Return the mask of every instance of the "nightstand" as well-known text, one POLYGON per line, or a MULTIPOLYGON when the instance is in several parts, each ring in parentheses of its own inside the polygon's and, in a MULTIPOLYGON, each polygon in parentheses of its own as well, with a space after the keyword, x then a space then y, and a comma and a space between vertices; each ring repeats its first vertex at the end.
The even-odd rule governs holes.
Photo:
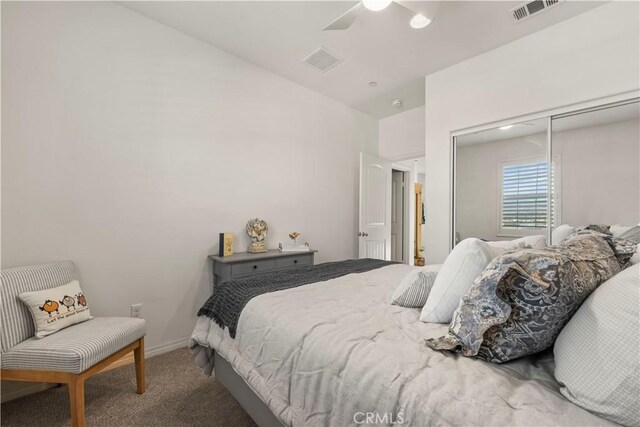
POLYGON ((314 250, 306 252, 282 252, 278 250, 270 250, 263 253, 237 253, 226 257, 216 256, 209 256, 213 263, 213 277, 214 285, 221 283, 228 280, 249 276, 269 271, 280 270, 305 265, 314 265, 314 254, 318 251, 314 250))

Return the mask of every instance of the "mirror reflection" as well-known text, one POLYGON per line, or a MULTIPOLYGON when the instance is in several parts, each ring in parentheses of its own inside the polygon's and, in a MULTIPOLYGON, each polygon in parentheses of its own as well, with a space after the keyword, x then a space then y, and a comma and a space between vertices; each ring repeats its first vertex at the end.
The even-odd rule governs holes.
POLYGON ((510 240, 525 236, 538 235, 548 236, 549 226, 549 169, 547 161, 548 118, 528 121, 461 136, 455 139, 455 244, 464 238, 474 237, 489 241, 510 240))
POLYGON ((560 243, 564 234, 561 230, 592 224, 601 224, 620 227, 630 227, 640 223, 640 103, 634 102, 629 104, 610 107, 554 118, 552 122, 552 150, 553 154, 556 215, 552 244, 560 243))
POLYGON ((578 227, 594 224, 611 225, 611 231, 624 230, 640 223, 640 103, 636 100, 571 113, 552 118, 550 135, 548 131, 549 118, 543 118, 459 136, 454 139, 455 160, 454 179, 454 245, 466 238, 473 237, 488 241, 512 240, 531 235, 551 236, 551 244, 556 244, 578 227), (549 145, 552 153, 546 153, 549 145))

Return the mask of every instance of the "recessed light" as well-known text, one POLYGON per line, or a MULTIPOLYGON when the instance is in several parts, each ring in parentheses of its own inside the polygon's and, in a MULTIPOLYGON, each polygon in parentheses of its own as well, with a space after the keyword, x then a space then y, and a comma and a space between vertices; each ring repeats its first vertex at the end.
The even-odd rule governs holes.
POLYGON ((515 125, 506 125, 498 128, 500 129, 498 130, 507 130, 513 127, 515 125))
POLYGON ((410 24, 410 26, 415 29, 420 29, 425 27, 429 25, 432 21, 432 20, 425 16, 421 14, 417 14, 411 19, 410 24))
POLYGON ((372 81, 367 84, 371 87, 377 87, 378 83, 374 81, 372 81))
POLYGON ((380 11, 384 9, 390 5, 392 1, 393 0, 362 0, 362 3, 366 9, 373 11, 380 11))

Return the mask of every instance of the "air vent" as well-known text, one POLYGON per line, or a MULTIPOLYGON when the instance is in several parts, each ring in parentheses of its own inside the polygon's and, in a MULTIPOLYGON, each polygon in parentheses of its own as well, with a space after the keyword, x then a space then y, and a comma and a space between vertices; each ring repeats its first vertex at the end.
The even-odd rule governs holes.
POLYGON ((565 0, 534 0, 522 4, 510 10, 513 18, 517 22, 527 19, 536 14, 555 6, 564 1, 565 0))
POLYGON ((341 62, 342 60, 322 47, 320 47, 305 58, 301 61, 324 73, 341 62))

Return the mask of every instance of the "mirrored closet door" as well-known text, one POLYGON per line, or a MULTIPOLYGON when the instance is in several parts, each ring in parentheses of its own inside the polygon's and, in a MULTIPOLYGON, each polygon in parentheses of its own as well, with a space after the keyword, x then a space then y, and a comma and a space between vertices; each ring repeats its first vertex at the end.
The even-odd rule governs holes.
POLYGON ((636 101, 597 108, 553 117, 551 138, 554 163, 554 187, 556 194, 557 213, 556 224, 566 224, 574 227, 583 225, 596 224, 631 226, 640 223, 640 104, 636 101))
POLYGON ((553 231, 562 225, 576 227, 592 224, 631 226, 640 223, 640 102, 636 99, 534 120, 516 122, 505 126, 459 135, 453 139, 453 246, 465 238, 474 237, 489 241, 508 240, 534 235, 545 235, 554 245, 553 231))

